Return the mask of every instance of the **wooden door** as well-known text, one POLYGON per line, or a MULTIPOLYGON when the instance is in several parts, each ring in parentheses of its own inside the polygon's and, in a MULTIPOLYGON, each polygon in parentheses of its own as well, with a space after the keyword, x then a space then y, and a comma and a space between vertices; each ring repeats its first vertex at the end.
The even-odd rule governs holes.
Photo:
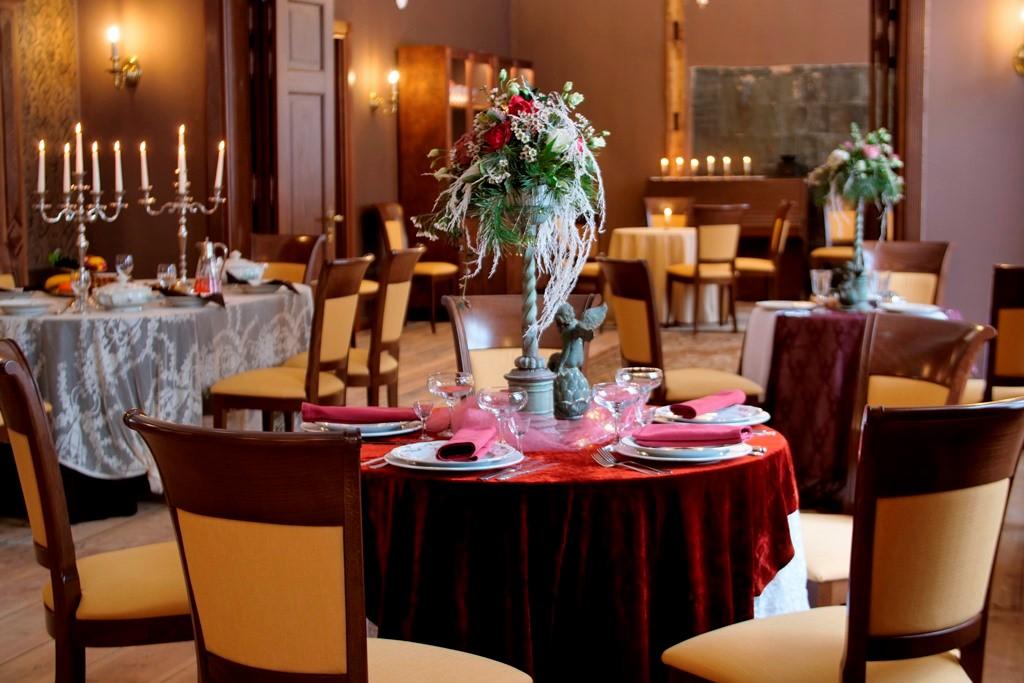
POLYGON ((334 218, 336 154, 335 135, 335 95, 333 47, 334 3, 329 0, 275 0, 276 32, 277 176, 277 232, 281 234, 320 234, 334 218))

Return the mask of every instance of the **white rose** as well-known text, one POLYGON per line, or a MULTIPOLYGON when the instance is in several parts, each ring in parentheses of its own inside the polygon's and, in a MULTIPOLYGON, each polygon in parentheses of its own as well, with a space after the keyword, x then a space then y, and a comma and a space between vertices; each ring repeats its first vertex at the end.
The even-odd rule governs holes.
POLYGON ((602 137, 596 137, 592 139, 590 147, 593 149, 601 149, 606 147, 606 140, 602 137))
POLYGON ((548 138, 554 152, 560 154, 566 152, 578 137, 575 131, 571 129, 563 127, 558 129, 551 134, 548 138))
POLYGON ((826 164, 833 167, 842 165, 844 163, 849 160, 850 156, 847 151, 840 149, 834 149, 829 155, 827 159, 826 164))

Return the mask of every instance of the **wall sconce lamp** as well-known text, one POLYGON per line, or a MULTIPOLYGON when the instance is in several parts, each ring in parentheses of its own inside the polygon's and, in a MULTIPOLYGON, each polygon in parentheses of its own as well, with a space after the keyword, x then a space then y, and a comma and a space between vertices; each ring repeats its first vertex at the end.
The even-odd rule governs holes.
MULTIPOLYGON (((1024 42, 1017 49, 1013 59, 1013 66, 1016 73, 1020 76, 1024 77, 1024 42)), ((1021 7, 1019 17, 1022 25, 1024 25, 1024 7, 1021 7)))
POLYGON ((387 75, 387 82, 390 88, 390 97, 386 99, 375 91, 370 92, 370 107, 372 112, 379 111, 386 114, 395 114, 398 109, 398 85, 400 78, 400 73, 397 69, 393 69, 387 75))
POLYGON ((113 75, 115 88, 120 89, 126 87, 133 88, 137 86, 142 76, 142 69, 138 62, 137 56, 133 55, 126 61, 122 62, 119 51, 119 44, 121 37, 118 25, 112 25, 107 30, 106 37, 110 45, 111 55, 110 53, 111 68, 107 71, 113 75))

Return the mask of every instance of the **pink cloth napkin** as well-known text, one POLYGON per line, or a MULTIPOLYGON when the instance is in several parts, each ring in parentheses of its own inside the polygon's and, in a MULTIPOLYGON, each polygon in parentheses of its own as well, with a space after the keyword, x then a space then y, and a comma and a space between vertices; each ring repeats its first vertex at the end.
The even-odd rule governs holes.
POLYGON ((654 448, 662 447, 671 448, 723 446, 741 443, 751 436, 753 430, 748 426, 684 424, 654 424, 645 427, 634 434, 633 439, 639 445, 654 448))
POLYGON ((322 406, 303 402, 301 409, 303 422, 323 422, 347 424, 369 424, 389 422, 415 421, 419 419, 411 408, 387 407, 366 407, 322 406))
POLYGON ((739 390, 727 390, 704 397, 670 405, 670 409, 674 414, 687 419, 692 419, 699 415, 717 411, 734 405, 743 404, 746 399, 746 394, 739 390))
POLYGON ((485 454, 497 436, 497 426, 494 418, 491 414, 479 409, 470 409, 464 414, 461 425, 450 440, 438 450, 437 455, 438 460, 467 461, 474 461, 485 454))

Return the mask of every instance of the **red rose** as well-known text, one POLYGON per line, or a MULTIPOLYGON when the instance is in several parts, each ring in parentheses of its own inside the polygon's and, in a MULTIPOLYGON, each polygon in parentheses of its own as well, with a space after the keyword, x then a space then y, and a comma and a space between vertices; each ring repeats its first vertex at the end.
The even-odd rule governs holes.
POLYGON ((516 95, 509 98, 508 109, 509 114, 517 116, 524 114, 528 114, 534 112, 535 106, 533 102, 519 95, 516 95))
POLYGON ((483 135, 484 141, 490 151, 495 151, 499 150, 505 146, 509 140, 511 135, 511 124, 507 119, 497 123, 483 135))
POLYGON ((472 161, 473 156, 470 151, 470 146, 474 138, 471 133, 466 133, 457 140, 454 146, 454 152, 453 156, 455 160, 459 165, 464 167, 469 165, 472 161))

